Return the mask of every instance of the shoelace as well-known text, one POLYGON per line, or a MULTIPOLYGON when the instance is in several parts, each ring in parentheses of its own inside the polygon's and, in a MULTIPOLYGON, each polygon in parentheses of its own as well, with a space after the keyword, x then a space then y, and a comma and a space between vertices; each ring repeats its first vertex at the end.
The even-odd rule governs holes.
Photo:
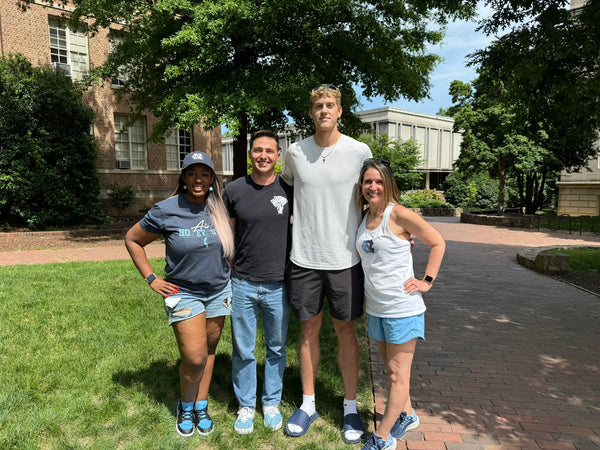
POLYGON ((366 444, 365 447, 366 447, 370 450, 377 450, 378 448, 375 438, 373 434, 370 434, 367 438, 366 444))
POLYGON ((186 411, 184 410, 180 412, 179 419, 179 423, 181 423, 185 421, 189 421, 193 422, 194 414, 193 416, 193 411, 186 411))
POLYGON ((265 408, 264 406, 263 412, 265 416, 274 417, 278 414, 278 410, 277 407, 273 406, 266 406, 265 408))
POLYGON ((249 419, 252 419, 254 415, 252 409, 247 407, 242 407, 238 413, 238 420, 244 422, 249 419))

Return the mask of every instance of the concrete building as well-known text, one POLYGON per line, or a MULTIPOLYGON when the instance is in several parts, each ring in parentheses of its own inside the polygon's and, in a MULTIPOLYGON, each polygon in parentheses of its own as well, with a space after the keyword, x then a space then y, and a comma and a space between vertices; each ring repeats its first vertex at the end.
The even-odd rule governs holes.
MULTIPOLYGON (((118 101, 116 94, 126 80, 125 76, 117 75, 113 80, 102 85, 89 87, 83 99, 96 112, 92 130, 98 150, 97 166, 101 185, 101 199, 109 213, 108 188, 113 184, 133 186, 137 191, 135 203, 125 212, 136 214, 139 208, 152 206, 154 202, 170 196, 176 185, 182 159, 190 151, 201 150, 211 155, 218 173, 222 174, 221 139, 220 128, 209 132, 195 126, 193 130, 174 129, 164 143, 155 143, 147 141, 158 119, 149 113, 128 128, 124 127, 130 115, 130 106, 127 101, 118 101)), ((103 64, 111 49, 111 43, 118 39, 119 26, 103 29, 93 36, 66 28, 58 19, 70 9, 57 2, 52 7, 40 1, 33 2, 24 13, 15 1, 0 1, 0 53, 4 56, 14 53, 21 53, 35 65, 51 65, 69 75, 75 81, 81 80, 90 70, 103 64)))
MULTIPOLYGON (((452 165, 459 155, 462 138, 461 134, 453 132, 454 119, 447 117, 417 113, 390 107, 384 107, 371 110, 358 112, 357 115, 365 122, 371 125, 375 132, 388 135, 390 138, 406 140, 412 139, 418 144, 423 165, 415 169, 425 174, 420 188, 438 189, 445 179, 447 175, 453 171, 452 165)), ((233 139, 225 136, 222 140, 222 151, 224 162, 224 175, 233 175, 233 139)), ((281 152, 285 152, 290 144, 301 139, 293 133, 293 124, 287 132, 279 133, 281 152)))
POLYGON ((390 138, 399 139, 403 141, 412 139, 418 144, 423 165, 416 168, 420 172, 425 173, 421 188, 438 189, 445 179, 447 175, 453 171, 453 164, 460 154, 460 147, 462 140, 462 134, 453 132, 454 119, 447 117, 419 113, 388 107, 359 112, 358 116, 365 122, 371 125, 374 131, 381 134, 387 134, 390 138))
POLYGON ((565 171, 561 171, 560 181, 556 183, 559 189, 557 215, 567 214, 573 216, 600 216, 600 156, 591 159, 587 168, 578 173, 568 173, 565 171))

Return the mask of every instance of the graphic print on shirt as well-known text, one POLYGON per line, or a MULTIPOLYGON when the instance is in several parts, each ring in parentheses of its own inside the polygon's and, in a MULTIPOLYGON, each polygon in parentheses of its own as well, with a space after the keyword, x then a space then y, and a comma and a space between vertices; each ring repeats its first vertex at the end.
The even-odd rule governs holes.
POLYGON ((362 248, 365 252, 366 253, 375 253, 373 245, 373 239, 368 239, 370 240, 364 240, 362 243, 362 248))
POLYGON ((216 230, 208 223, 203 220, 195 226, 189 229, 179 229, 178 231, 180 237, 198 237, 203 238, 203 243, 205 247, 208 247, 208 237, 207 233, 210 233, 210 235, 216 235, 216 230))
POLYGON ((288 203, 288 201, 285 197, 279 196, 274 196, 270 201, 276 209, 279 215, 283 214, 284 210, 284 206, 288 203))

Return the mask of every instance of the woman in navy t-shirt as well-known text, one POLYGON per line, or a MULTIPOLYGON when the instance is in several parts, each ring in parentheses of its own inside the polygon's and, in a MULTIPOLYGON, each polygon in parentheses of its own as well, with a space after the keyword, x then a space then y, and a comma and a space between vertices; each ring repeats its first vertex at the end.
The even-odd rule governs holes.
POLYGON ((228 218, 220 193, 218 181, 211 158, 203 152, 193 152, 186 156, 182 165, 182 172, 174 196, 157 203, 142 219, 129 230, 125 238, 127 250, 139 271, 153 290, 163 296, 165 310, 175 334, 181 357, 179 369, 181 390, 181 397, 178 404, 176 431, 185 438, 194 434, 194 427, 200 435, 208 435, 213 429, 213 423, 208 413, 207 398, 214 365, 215 353, 222 331, 226 314, 230 315, 231 290, 229 258, 233 257, 234 241, 228 218), (155 275, 146 255, 144 247, 162 235, 166 241, 165 279, 155 275))

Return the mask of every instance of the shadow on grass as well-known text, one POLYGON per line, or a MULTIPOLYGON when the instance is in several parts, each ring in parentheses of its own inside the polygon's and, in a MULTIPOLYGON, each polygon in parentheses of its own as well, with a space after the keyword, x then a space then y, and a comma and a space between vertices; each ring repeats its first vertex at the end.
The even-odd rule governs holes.
MULTIPOLYGON (((114 373, 112 377, 113 382, 129 389, 136 388, 145 393, 150 400, 164 404, 176 417, 176 409, 179 398, 180 386, 178 369, 181 359, 175 361, 165 360, 155 361, 145 368, 137 370, 124 370, 114 373)), ((209 395, 216 401, 227 406, 228 411, 237 411, 237 403, 233 395, 231 373, 231 356, 224 354, 217 354, 215 358, 215 368, 210 388, 209 395)))

